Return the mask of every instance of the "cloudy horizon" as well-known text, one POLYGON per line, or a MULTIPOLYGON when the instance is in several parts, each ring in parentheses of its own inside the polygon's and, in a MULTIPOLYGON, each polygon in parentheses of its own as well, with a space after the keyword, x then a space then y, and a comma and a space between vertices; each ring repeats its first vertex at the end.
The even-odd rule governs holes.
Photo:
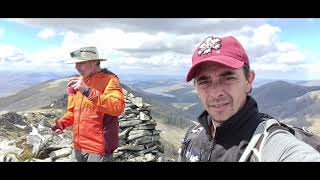
POLYGON ((119 74, 133 74, 185 76, 191 64, 191 57, 195 48, 209 35, 220 36, 233 35, 242 43, 248 54, 252 69, 256 71, 257 78, 264 79, 299 79, 303 80, 320 79, 320 70, 319 52, 317 43, 320 37, 317 33, 317 29, 320 25, 319 19, 207 19, 185 18, 136 18, 132 19, 122 18, 95 19, 91 18, 80 19, 64 18, 55 19, 35 18, 25 19, 0 19, 0 70, 20 70, 58 72, 74 72, 74 66, 66 65, 64 61, 69 58, 70 51, 85 46, 96 46, 101 57, 109 60, 101 65, 119 74))

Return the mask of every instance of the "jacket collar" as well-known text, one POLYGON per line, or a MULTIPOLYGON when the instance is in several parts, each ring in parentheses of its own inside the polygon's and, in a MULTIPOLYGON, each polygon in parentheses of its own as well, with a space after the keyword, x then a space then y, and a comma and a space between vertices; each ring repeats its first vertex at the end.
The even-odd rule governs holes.
MULTIPOLYGON (((257 120, 259 116, 258 115, 258 109, 256 101, 251 97, 247 96, 246 102, 242 109, 235 114, 226 121, 216 128, 215 137, 218 138, 223 136, 226 134, 230 134, 230 132, 238 132, 239 129, 246 123, 251 120, 257 120)), ((207 111, 204 111, 198 118, 199 123, 203 126, 210 141, 212 141, 212 131, 211 133, 212 122, 210 117, 207 111)), ((258 121, 255 123, 259 123, 258 121)))

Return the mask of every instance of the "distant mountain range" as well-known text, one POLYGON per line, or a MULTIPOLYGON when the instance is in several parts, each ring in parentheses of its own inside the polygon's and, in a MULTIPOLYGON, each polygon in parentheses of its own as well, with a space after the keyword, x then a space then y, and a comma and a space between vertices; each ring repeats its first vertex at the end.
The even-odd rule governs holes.
POLYGON ((0 111, 18 111, 37 110, 47 106, 50 106, 52 102, 58 99, 61 99, 66 93, 66 91, 67 79, 60 79, 58 80, 50 80, 30 87, 22 90, 17 93, 16 94, 5 97, 0 98, 0 111))
MULTIPOLYGON (((66 109, 66 100, 67 102, 66 87, 68 78, 64 78, 62 79, 45 81, 45 82, 38 84, 22 90, 15 94, 8 96, 0 98, 0 112, 17 111, 19 112, 24 111, 35 111, 43 109, 51 108, 56 109, 66 109)), ((190 125, 193 117, 179 109, 167 103, 173 101, 171 98, 159 95, 157 95, 145 92, 138 89, 132 89, 128 86, 122 83, 122 87, 130 93, 143 98, 146 103, 152 104, 152 111, 153 117, 164 120, 167 124, 171 124, 175 125, 179 127, 186 127, 190 125)))
MULTIPOLYGON (((267 113, 278 119, 289 121, 296 124, 310 125, 310 119, 317 117, 320 113, 320 103, 318 99, 320 92, 320 86, 311 86, 320 82, 320 81, 283 81, 259 80, 255 82, 255 87, 251 94, 256 99, 260 111, 267 113)), ((168 123, 181 127, 185 127, 189 125, 192 120, 195 121, 197 116, 204 110, 196 94, 192 83, 187 83, 183 80, 176 78, 164 80, 159 78, 152 80, 125 80, 121 81, 124 88, 131 92, 136 96, 142 97, 147 103, 152 104, 152 112, 155 117, 163 119, 168 123)), ((66 105, 66 97, 65 88, 68 79, 59 79, 59 75, 49 74, 43 74, 42 79, 36 74, 29 74, 25 77, 29 80, 33 77, 45 82, 36 84, 36 82, 29 82, 32 86, 9 96, 0 98, 0 111, 21 111, 41 109, 45 107, 62 108, 66 105), (44 80, 50 78, 56 78, 57 80, 44 80)), ((10 82, 23 82, 23 77, 18 78, 10 77, 13 80, 10 82)), ((1 81, 5 84, 9 84, 4 87, 10 86, 12 83, 1 81)))
POLYGON ((259 108, 263 110, 267 110, 272 108, 286 103, 290 99, 299 97, 309 92, 314 91, 320 90, 320 86, 303 86, 290 83, 283 81, 276 81, 261 86, 257 88, 253 89, 252 93, 251 94, 259 104, 259 108))
POLYGON ((42 72, 34 72, 6 71, 0 71, 0 82, 1 86, 0 91, 0 97, 2 97, 14 94, 21 90, 32 86, 46 81, 48 80, 59 79, 65 76, 65 74, 58 73, 42 72))
MULTIPOLYGON (((288 121, 292 124, 300 126, 308 126, 312 124, 312 119, 317 118, 320 114, 320 103, 317 98, 320 93, 320 86, 309 86, 316 83, 319 81, 298 81, 290 80, 290 82, 284 81, 261 80, 255 83, 255 87, 250 95, 256 99, 260 111, 267 113, 280 120, 288 121)), ((190 115, 194 121, 203 110, 202 106, 196 95, 192 84, 186 83, 179 81, 167 82, 163 83, 159 82, 151 82, 143 84, 133 84, 134 86, 139 88, 144 91, 152 92, 152 90, 157 90, 153 93, 157 93, 159 92, 171 95, 174 98, 166 98, 161 102, 170 104, 181 110, 186 114, 190 115)))

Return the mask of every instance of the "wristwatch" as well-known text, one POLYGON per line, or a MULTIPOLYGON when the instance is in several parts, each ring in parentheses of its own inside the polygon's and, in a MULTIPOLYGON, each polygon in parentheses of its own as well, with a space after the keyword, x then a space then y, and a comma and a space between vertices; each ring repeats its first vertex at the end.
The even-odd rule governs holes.
POLYGON ((88 97, 89 93, 91 88, 86 88, 88 89, 86 89, 81 93, 85 96, 88 97))

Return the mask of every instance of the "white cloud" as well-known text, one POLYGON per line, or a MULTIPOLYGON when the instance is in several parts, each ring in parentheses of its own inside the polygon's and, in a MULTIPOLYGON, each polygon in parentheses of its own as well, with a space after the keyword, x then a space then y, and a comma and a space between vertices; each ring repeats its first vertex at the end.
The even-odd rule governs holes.
POLYGON ((281 31, 279 27, 272 26, 268 24, 264 24, 264 25, 258 27, 253 30, 252 45, 257 46, 270 46, 272 42, 276 40, 277 38, 277 33, 281 31))
POLYGON ((65 67, 64 60, 68 59, 71 51, 77 48, 87 46, 97 46, 100 56, 109 60, 103 63, 111 67, 116 67, 123 70, 128 69, 140 71, 153 72, 179 71, 184 73, 191 65, 191 60, 192 54, 197 45, 203 41, 203 39, 210 35, 233 35, 239 40, 247 51, 253 69, 255 70, 288 72, 298 67, 308 70, 313 68, 312 63, 308 64, 306 62, 309 57, 306 52, 299 48, 296 44, 283 41, 278 37, 281 30, 279 27, 268 24, 264 20, 248 19, 153 19, 40 19, 13 19, 13 21, 43 28, 43 31, 39 32, 38 36, 44 39, 59 35, 63 36, 63 40, 59 46, 50 48, 32 53, 26 53, 21 50, 16 52, 11 50, 11 53, 21 55, 16 57, 11 55, 8 57, 15 57, 14 61, 22 57, 24 58, 24 63, 30 63, 41 66, 65 67))
POLYGON ((291 70, 292 68, 291 66, 287 64, 271 63, 252 63, 250 67, 256 71, 261 71, 259 70, 266 71, 277 71, 286 72, 291 70))
POLYGON ((24 60, 25 56, 25 52, 22 50, 12 45, 0 44, 0 62, 2 63, 19 62, 24 60))
POLYGON ((38 37, 42 39, 47 39, 51 37, 53 37, 57 34, 56 33, 54 30, 47 28, 44 29, 37 34, 38 37))

